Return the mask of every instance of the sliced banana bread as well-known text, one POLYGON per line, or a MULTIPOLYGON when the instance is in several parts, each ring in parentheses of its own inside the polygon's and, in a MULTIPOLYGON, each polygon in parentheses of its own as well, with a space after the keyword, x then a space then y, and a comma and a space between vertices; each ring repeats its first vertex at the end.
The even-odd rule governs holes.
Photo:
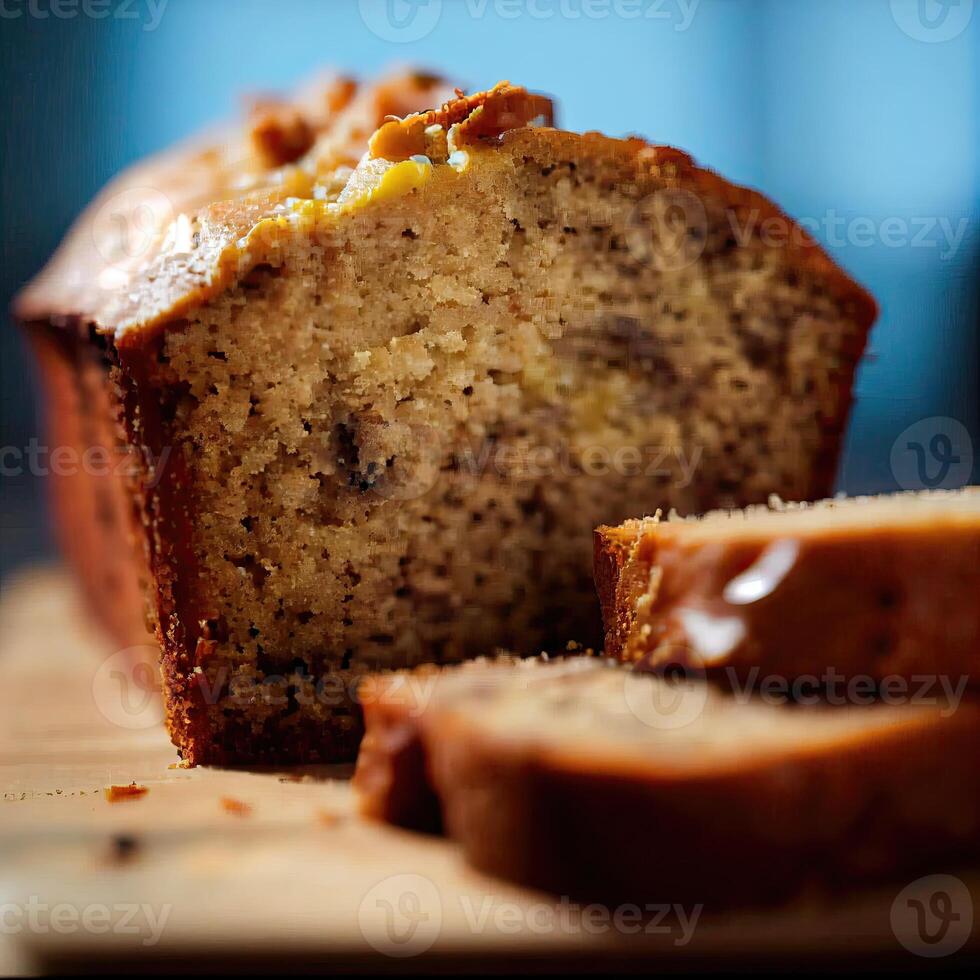
MULTIPOLYGON (((824 693, 862 677, 892 685, 930 682, 958 686, 980 678, 980 488, 822 501, 814 505, 774 505, 710 514, 698 519, 632 520, 618 527, 598 528, 595 538, 595 576, 605 618, 607 655, 655 666, 668 662, 701 668, 738 684, 771 688, 805 679, 824 693)), ((786 694, 807 692, 795 682, 786 694)))
POLYGON ((158 462, 139 490, 171 732, 182 754, 193 762, 308 761, 351 757, 361 732, 349 688, 364 669, 456 660, 504 646, 530 653, 573 637, 594 642, 602 632, 590 575, 591 528, 625 519, 653 496, 685 512, 762 500, 771 492, 804 499, 829 493, 855 367, 876 312, 873 301, 767 200, 701 169, 675 149, 552 129, 550 101, 508 85, 388 122, 446 98, 437 79, 415 76, 364 91, 338 82, 298 103, 261 103, 244 131, 144 167, 108 190, 18 306, 19 316, 43 329, 52 324, 102 346, 134 455, 158 462), (113 208, 161 217, 151 248, 119 257, 113 208), (760 233, 783 222, 785 237, 760 233))
POLYGON ((779 902, 812 888, 830 890, 944 869, 977 858, 980 824, 980 711, 974 703, 856 707, 778 707, 726 694, 711 684, 672 681, 589 657, 566 661, 490 664, 422 673, 402 672, 372 679, 363 689, 367 730, 354 781, 364 814, 416 826, 438 814, 474 866, 526 885, 587 901, 704 903, 708 909, 779 902))

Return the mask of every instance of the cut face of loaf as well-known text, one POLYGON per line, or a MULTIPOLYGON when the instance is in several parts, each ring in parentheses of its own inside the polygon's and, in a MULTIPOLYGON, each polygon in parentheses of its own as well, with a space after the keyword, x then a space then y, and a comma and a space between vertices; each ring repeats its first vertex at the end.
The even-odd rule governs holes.
POLYGON ((980 715, 974 703, 851 707, 781 707, 729 695, 708 684, 680 684, 590 658, 560 662, 499 663, 373 678, 362 690, 367 729, 354 783, 366 815, 418 827, 424 815, 436 814, 476 867, 524 884, 591 902, 705 902, 709 911, 734 905, 778 902, 813 886, 843 887, 932 869, 977 855, 980 715))
MULTIPOLYGON (((855 366, 874 314, 874 303, 766 200, 699 169, 676 150, 525 125, 551 111, 547 100, 504 86, 380 128, 354 172, 299 162, 278 172, 276 187, 203 209, 190 222, 176 222, 160 254, 114 298, 101 299, 95 309, 123 396, 131 439, 165 464, 144 498, 171 731, 182 753, 195 762, 336 759, 354 752, 359 731, 349 694, 351 678, 365 669, 457 660, 504 646, 527 653, 600 636, 590 572, 591 528, 633 514, 650 496, 686 512, 765 499, 770 492, 806 498, 829 492, 855 366), (765 217, 784 222, 790 235, 778 245, 754 232, 765 217)), ((44 311, 43 297, 31 292, 22 307, 34 316, 44 311)))
POLYGON ((956 492, 936 491, 717 513, 693 520, 634 520, 618 527, 599 527, 595 537, 595 574, 604 612, 607 655, 654 666, 675 662, 701 668, 737 683, 756 686, 804 679, 818 687, 863 677, 879 682, 920 679, 957 685, 977 680, 980 651, 980 488, 969 488, 956 492))

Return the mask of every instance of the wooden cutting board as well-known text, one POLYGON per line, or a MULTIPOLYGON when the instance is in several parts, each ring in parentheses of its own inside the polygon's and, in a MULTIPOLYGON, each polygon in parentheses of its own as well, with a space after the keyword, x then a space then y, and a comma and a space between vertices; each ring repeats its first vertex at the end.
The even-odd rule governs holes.
POLYGON ((854 960, 930 968, 976 954, 971 906, 980 892, 980 876, 957 873, 954 879, 829 901, 812 898, 775 912, 729 915, 669 906, 617 910, 583 907, 492 880, 466 867, 453 843, 365 822, 353 812, 348 766, 271 773, 181 768, 160 722, 159 704, 137 685, 126 664, 87 619, 64 572, 49 568, 23 574, 4 588, 0 612, 0 973, 61 969, 347 969, 413 971, 524 968, 549 971, 630 969, 639 971, 758 966, 812 967, 854 960), (915 898, 929 899, 936 889, 950 893, 959 916, 934 944, 922 938, 913 917, 915 898), (107 802, 105 788, 135 783, 147 792, 125 802, 107 802))

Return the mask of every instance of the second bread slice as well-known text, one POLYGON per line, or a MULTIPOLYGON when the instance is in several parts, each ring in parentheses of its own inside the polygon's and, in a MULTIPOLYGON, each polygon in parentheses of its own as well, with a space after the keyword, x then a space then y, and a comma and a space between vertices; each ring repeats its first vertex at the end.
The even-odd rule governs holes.
POLYGON ((413 826, 440 812, 446 829, 476 867, 530 886, 593 902, 702 902, 712 908, 779 902, 812 885, 835 886, 930 871, 976 855, 980 822, 980 712, 973 703, 837 708, 776 707, 726 694, 707 684, 680 685, 591 658, 554 662, 493 662, 420 674, 404 672, 373 679, 365 690, 366 735, 354 782, 366 814, 413 826))
POLYGON ((782 684, 788 692, 790 683, 803 678, 825 690, 856 679, 889 680, 901 695, 913 695, 912 684, 959 688, 977 674, 980 649, 980 488, 957 491, 891 495, 713 513, 697 519, 642 520, 597 529, 595 541, 595 575, 603 609, 607 655, 631 662, 691 664, 744 685, 782 684))

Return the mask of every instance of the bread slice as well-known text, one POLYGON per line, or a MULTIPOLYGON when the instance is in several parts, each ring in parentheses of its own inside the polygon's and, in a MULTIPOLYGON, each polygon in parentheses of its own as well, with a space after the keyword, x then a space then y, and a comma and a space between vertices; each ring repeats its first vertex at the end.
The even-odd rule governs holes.
POLYGON ((862 678, 899 687, 916 681, 957 686, 980 678, 980 487, 956 491, 938 491, 824 501, 815 505, 781 505, 710 514, 700 519, 634 520, 617 527, 600 527, 595 534, 595 576, 606 622, 606 655, 655 666, 668 662, 704 669, 737 684, 805 693, 805 685, 839 689, 862 678))
POLYGON ((440 806, 427 772, 427 754, 422 735, 423 717, 429 710, 431 697, 451 684, 480 683, 489 676, 509 667, 519 671, 536 670, 550 662, 546 656, 523 659, 505 653, 492 658, 482 657, 448 668, 432 665, 365 677, 358 686, 358 701, 365 718, 365 734, 360 745, 353 782, 362 815, 413 830, 434 833, 442 829, 440 806))
POLYGON ((602 635, 590 573, 592 528, 634 514, 652 494, 685 512, 763 500, 770 491, 806 499, 829 492, 855 368, 875 313, 874 302, 769 201, 703 170, 674 148, 551 129, 551 101, 507 84, 469 97, 446 97, 440 81, 419 75, 365 89, 335 85, 300 103, 263 105, 244 130, 145 166, 106 192, 16 310, 38 329, 63 328, 103 347, 135 457, 164 463, 147 471, 139 494, 171 732, 182 754, 192 762, 316 761, 352 757, 361 731, 349 688, 363 670, 461 659, 502 646, 528 652, 602 635), (145 253, 118 258, 114 209, 131 207, 166 217, 145 253))
POLYGON ((833 889, 943 869, 976 857, 980 836, 980 712, 974 703, 854 707, 778 707, 726 694, 711 684, 674 683, 594 658, 549 663, 492 664, 425 674, 400 673, 374 679, 365 689, 366 734, 354 781, 365 814, 409 823, 438 806, 446 829, 476 867, 520 883, 586 901, 705 903, 709 909, 781 901, 811 888, 833 889), (405 765, 409 744, 415 756, 405 765))

